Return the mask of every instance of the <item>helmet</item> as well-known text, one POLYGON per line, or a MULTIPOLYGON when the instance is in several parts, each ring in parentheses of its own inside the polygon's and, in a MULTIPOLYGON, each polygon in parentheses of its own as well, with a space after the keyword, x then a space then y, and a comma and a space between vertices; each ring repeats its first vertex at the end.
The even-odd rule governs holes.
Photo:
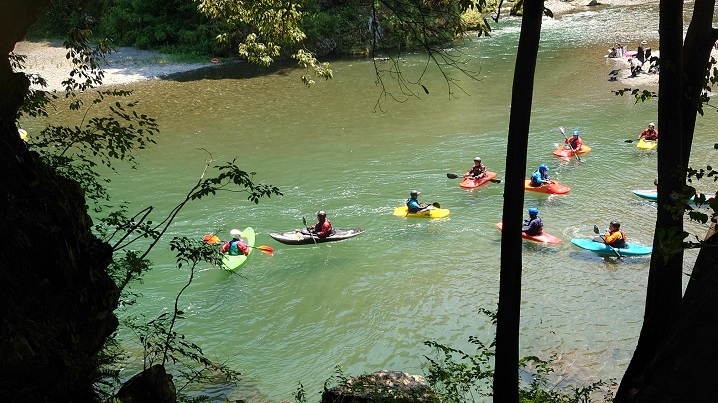
POLYGON ((572 134, 574 135, 572 136, 579 136, 579 132, 578 130, 574 130, 572 134))
POLYGON ((477 157, 473 159, 475 160, 473 161, 477 162, 481 162, 481 158, 479 157, 477 157))
POLYGON ((654 128, 655 126, 653 122, 649 123, 649 128, 654 128))
POLYGON ((326 212, 321 210, 319 211, 318 211, 316 215, 319 217, 322 216, 322 217, 326 217, 326 212))
POLYGON ((412 196, 417 196, 422 193, 416 190, 412 190, 410 194, 412 196))
POLYGON ((239 238, 242 236, 242 232, 240 230, 236 229, 232 229, 230 232, 230 235, 235 238, 239 238))
POLYGON ((619 222, 615 220, 610 222, 610 226, 615 226, 616 228, 620 228, 620 224, 619 222))
POLYGON ((537 208, 529 208, 528 211, 529 215, 537 215, 539 211, 537 208))
POLYGON ((539 166, 539 170, 542 171, 548 171, 549 169, 546 164, 542 164, 539 166))

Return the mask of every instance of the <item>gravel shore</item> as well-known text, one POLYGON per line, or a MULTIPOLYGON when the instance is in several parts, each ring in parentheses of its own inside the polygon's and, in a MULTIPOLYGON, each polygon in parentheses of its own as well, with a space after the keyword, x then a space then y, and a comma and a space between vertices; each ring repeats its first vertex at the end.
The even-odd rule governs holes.
MULTIPOLYGON (((106 58, 104 85, 119 85, 158 78, 169 75, 193 70, 214 65, 209 59, 206 63, 178 63, 172 61, 172 56, 156 52, 123 47, 117 49, 106 58)), ((37 42, 23 41, 16 45, 14 52, 26 56, 24 72, 38 74, 47 80, 48 86, 46 90, 63 90, 61 82, 67 78, 72 66, 66 55, 67 51, 60 42, 37 42)), ((547 0, 544 5, 553 11, 555 15, 576 10, 587 9, 591 0, 547 0)), ((659 3, 659 0, 601 0, 600 4, 616 6, 634 5, 649 2, 659 3)), ((658 75, 640 75, 629 79, 632 85, 657 85, 658 75)), ((631 74, 627 73, 628 63, 625 59, 615 61, 623 73, 617 78, 623 82, 631 74)))

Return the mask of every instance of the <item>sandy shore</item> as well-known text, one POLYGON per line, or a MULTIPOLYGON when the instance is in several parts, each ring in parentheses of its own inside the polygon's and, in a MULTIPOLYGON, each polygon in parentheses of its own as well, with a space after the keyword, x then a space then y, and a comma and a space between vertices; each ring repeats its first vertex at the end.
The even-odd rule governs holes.
MULTIPOLYGON (((206 63, 182 63, 172 62, 172 56, 154 52, 122 47, 117 49, 106 58, 107 64, 105 68, 104 85, 118 85, 159 78, 164 76, 188 71, 213 65, 209 59, 206 63)), ((27 56, 23 72, 39 74, 47 80, 48 86, 46 90, 63 90, 61 83, 68 76, 72 67, 70 61, 66 59, 66 49, 59 43, 22 41, 15 46, 15 53, 27 56)), ((621 69, 618 80, 634 86, 657 85, 658 81, 658 75, 643 74, 636 77, 630 77, 629 64, 626 58, 621 59, 612 59, 616 69, 621 69)), ((588 4, 592 0, 548 0, 545 4, 555 15, 581 9, 586 9, 588 4)), ((617 6, 633 5, 648 2, 658 3, 659 0, 601 0, 601 4, 617 6)))
MULTIPOLYGON (((121 47, 105 58, 107 63, 103 68, 105 73, 104 80, 104 85, 118 85, 153 79, 177 73, 189 71, 214 65, 209 59, 206 63, 182 63, 172 62, 172 56, 157 52, 121 47)), ((67 78, 72 68, 71 62, 66 58, 67 50, 60 43, 23 41, 16 44, 14 52, 26 56, 24 72, 38 74, 47 80, 48 86, 45 90, 63 90, 61 82, 67 78)))

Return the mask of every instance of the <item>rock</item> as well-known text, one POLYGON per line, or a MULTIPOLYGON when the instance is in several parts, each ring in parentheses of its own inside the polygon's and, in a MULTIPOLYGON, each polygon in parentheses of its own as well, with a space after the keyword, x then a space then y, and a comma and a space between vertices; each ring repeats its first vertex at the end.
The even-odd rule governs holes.
POLYGON ((403 372, 382 370, 374 373, 361 375, 350 379, 343 383, 327 390, 322 395, 322 403, 361 403, 389 401, 396 403, 423 402, 440 402, 439 397, 426 383, 423 377, 409 374, 403 372))
POLYGON ((158 364, 134 376, 125 383, 120 389, 115 397, 125 403, 175 403, 177 399, 175 386, 172 380, 172 375, 166 373, 164 366, 158 364))

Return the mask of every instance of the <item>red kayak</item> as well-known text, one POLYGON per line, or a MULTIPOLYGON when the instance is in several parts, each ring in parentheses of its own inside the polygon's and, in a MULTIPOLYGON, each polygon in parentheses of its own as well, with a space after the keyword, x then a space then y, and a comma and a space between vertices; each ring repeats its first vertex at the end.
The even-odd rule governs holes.
POLYGON ((470 173, 466 172, 464 179, 460 182, 459 186, 463 188, 467 188, 469 189, 476 188, 488 182, 493 179, 498 175, 494 172, 486 171, 484 176, 480 178, 476 179, 465 177, 470 173))
MULTIPOLYGON (((549 234, 544 231, 542 234, 534 236, 526 234, 525 232, 522 232, 522 237, 526 239, 538 242, 550 244, 557 244, 561 243, 561 239, 549 234)), ((496 225, 499 230, 502 230, 503 225, 502 221, 496 224, 496 225)))
POLYGON ((524 186, 526 191, 527 190, 544 193, 553 194, 565 194, 570 192, 571 188, 567 186, 561 184, 555 181, 551 181, 550 183, 537 187, 531 186, 531 180, 527 179, 524 186))

